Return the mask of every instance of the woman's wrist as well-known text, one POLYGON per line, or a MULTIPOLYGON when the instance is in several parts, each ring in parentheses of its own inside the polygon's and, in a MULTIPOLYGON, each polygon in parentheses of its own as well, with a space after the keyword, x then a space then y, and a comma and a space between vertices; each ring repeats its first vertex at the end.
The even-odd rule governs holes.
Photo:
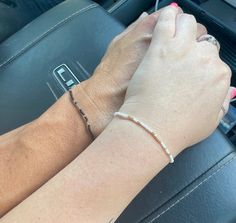
POLYGON ((175 133, 176 129, 175 125, 168 127, 166 125, 165 117, 161 116, 161 114, 157 115, 152 109, 149 109, 144 105, 133 103, 129 104, 125 103, 123 104, 119 111, 128 115, 132 116, 141 122, 145 125, 155 133, 159 141, 164 144, 173 156, 175 157, 181 152, 185 149, 182 144, 181 139, 177 138, 175 133))
POLYGON ((117 111, 120 106, 121 101, 120 96, 116 89, 111 86, 104 86, 104 84, 98 82, 97 78, 92 78, 81 83, 72 89, 73 95, 75 99, 86 115, 91 126, 91 129, 96 138, 105 128, 109 123, 112 120, 114 112, 117 111))
MULTIPOLYGON (((87 134, 84 126, 83 121, 70 101, 69 95, 65 94, 51 107, 43 114, 39 118, 35 120, 26 127, 22 133, 22 140, 30 138, 30 135, 32 135, 32 132, 36 134, 34 138, 38 138, 38 137, 47 139, 47 140, 40 141, 48 145, 44 147, 48 152, 53 151, 66 151, 70 154, 70 151, 78 151, 78 155, 90 142, 90 138, 87 134), (45 137, 44 132, 48 132, 45 137)), ((37 145, 32 141, 32 148, 35 146, 37 149, 37 145)))
POLYGON ((95 93, 93 88, 89 80, 88 80, 81 83, 74 88, 72 90, 72 94, 73 92, 74 99, 87 117, 88 118, 88 122, 90 125, 92 134, 96 137, 100 134, 102 126, 104 126, 104 119, 103 117, 107 115, 100 109, 99 104, 100 104, 99 100, 99 96, 95 93))

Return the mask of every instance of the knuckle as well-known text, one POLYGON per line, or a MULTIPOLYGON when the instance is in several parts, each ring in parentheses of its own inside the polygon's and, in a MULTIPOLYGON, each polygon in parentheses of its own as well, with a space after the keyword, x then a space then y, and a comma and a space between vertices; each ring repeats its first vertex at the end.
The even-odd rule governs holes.
POLYGON ((220 85, 224 88, 229 88, 231 81, 231 72, 228 72, 228 70, 227 66, 225 66, 221 64, 217 66, 215 66, 215 73, 216 79, 219 85, 220 85))
POLYGON ((195 22, 196 24, 196 18, 191 14, 184 14, 185 18, 191 21, 191 22, 195 22))
POLYGON ((225 63, 223 63, 224 65, 223 71, 226 75, 231 77, 232 75, 232 71, 230 67, 225 63))
POLYGON ((227 64, 220 60, 219 65, 219 69, 220 71, 222 76, 224 77, 231 78, 232 74, 232 72, 230 68, 227 64))

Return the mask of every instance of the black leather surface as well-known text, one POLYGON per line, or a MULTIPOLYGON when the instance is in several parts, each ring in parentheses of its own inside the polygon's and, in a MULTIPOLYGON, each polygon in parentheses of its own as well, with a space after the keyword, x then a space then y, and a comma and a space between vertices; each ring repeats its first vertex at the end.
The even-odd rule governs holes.
POLYGON ((4 41, 6 39, 13 34, 19 30, 31 21, 37 17, 44 12, 50 9, 50 8, 63 1, 64 0, 9 0, 1 0, 0 3, 0 42, 4 41))
POLYGON ((236 218, 235 210, 236 208, 236 199, 235 201, 236 193, 236 175, 235 171, 236 167, 236 153, 232 153, 211 170, 191 185, 160 209, 141 222, 149 223, 153 222, 158 223, 178 222, 189 223, 236 223, 236 218))
POLYGON ((31 13, 36 19, 36 16, 41 14, 45 12, 63 1, 65 0, 29 0, 15 0, 18 5, 22 5, 30 15, 31 13))
MULTIPOLYGON (((30 121, 36 118, 52 104, 55 102, 55 98, 50 89, 52 80, 53 70, 61 64, 67 64, 77 77, 81 81, 89 77, 100 61, 109 43, 124 27, 111 17, 108 17, 106 12, 96 4, 90 1, 82 0, 69 0, 49 11, 21 30, 2 44, 0 48, 0 134, 6 132, 30 121)), ((55 85, 54 91, 60 91, 60 86, 55 85)))
POLYGON ((127 25, 128 25, 132 22, 144 11, 148 10, 154 4, 155 0, 119 0, 109 9, 108 10, 109 13, 124 24, 127 25))
POLYGON ((21 13, 23 12, 18 8, 20 7, 15 7, 15 5, 9 5, 2 2, 0 2, 0 42, 1 42, 10 36, 18 30, 28 22, 30 21, 30 16, 25 13, 21 13))

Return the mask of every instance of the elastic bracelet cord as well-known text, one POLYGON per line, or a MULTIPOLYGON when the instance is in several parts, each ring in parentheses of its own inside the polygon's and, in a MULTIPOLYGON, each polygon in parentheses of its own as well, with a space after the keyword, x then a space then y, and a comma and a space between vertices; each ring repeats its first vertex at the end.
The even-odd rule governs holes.
POLYGON ((156 133, 147 125, 141 121, 140 121, 136 118, 130 115, 120 112, 116 112, 115 114, 114 112, 114 117, 118 117, 132 122, 144 129, 147 132, 155 139, 162 148, 163 150, 169 158, 170 162, 170 163, 174 163, 174 158, 172 154, 170 152, 166 145, 161 141, 156 133))
POLYGON ((73 104, 76 109, 78 113, 82 118, 87 130, 87 131, 91 137, 93 141, 94 139, 95 141, 95 137, 91 129, 91 126, 86 115, 82 109, 79 105, 80 104, 76 101, 75 101, 72 90, 70 88, 69 93, 70 99, 72 104, 73 104))

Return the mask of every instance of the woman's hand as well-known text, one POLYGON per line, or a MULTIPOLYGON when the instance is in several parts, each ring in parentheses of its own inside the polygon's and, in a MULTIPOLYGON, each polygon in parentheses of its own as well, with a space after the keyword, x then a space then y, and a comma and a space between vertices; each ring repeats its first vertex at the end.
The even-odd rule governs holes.
POLYGON ((178 14, 178 10, 173 7, 168 7, 160 14, 150 47, 143 61, 130 82, 126 96, 125 102, 121 109, 121 111, 137 117, 142 120, 155 129, 161 138, 167 145, 175 156, 185 148, 200 141, 210 135, 216 128, 223 114, 222 109, 223 103, 227 112, 230 94, 229 90, 231 74, 230 68, 226 64, 221 61, 217 47, 208 41, 197 42, 197 23, 193 16, 185 14, 178 14))
MULTIPOLYGON (((131 78, 140 64, 148 49, 151 41, 153 32, 161 10, 150 15, 143 13, 140 18, 112 41, 107 52, 95 72, 91 79, 80 84, 74 91, 76 97, 82 107, 87 115, 92 126, 92 130, 95 135, 99 135, 112 119, 113 113, 117 111, 123 103, 128 84, 131 78)), ((205 34, 206 30, 204 26, 198 23, 198 36, 205 34)), ((177 8, 176 10, 178 14, 182 12, 181 8, 177 8)))
POLYGON ((73 89, 75 97, 79 102, 88 117, 91 124, 93 132, 97 137, 112 119, 113 113, 119 109, 123 102, 128 83, 144 56, 150 44, 154 27, 155 27, 159 13, 158 12, 151 15, 144 13, 140 16, 138 20, 129 27, 112 41, 104 57, 99 65, 90 79, 80 84, 74 89, 73 89))

